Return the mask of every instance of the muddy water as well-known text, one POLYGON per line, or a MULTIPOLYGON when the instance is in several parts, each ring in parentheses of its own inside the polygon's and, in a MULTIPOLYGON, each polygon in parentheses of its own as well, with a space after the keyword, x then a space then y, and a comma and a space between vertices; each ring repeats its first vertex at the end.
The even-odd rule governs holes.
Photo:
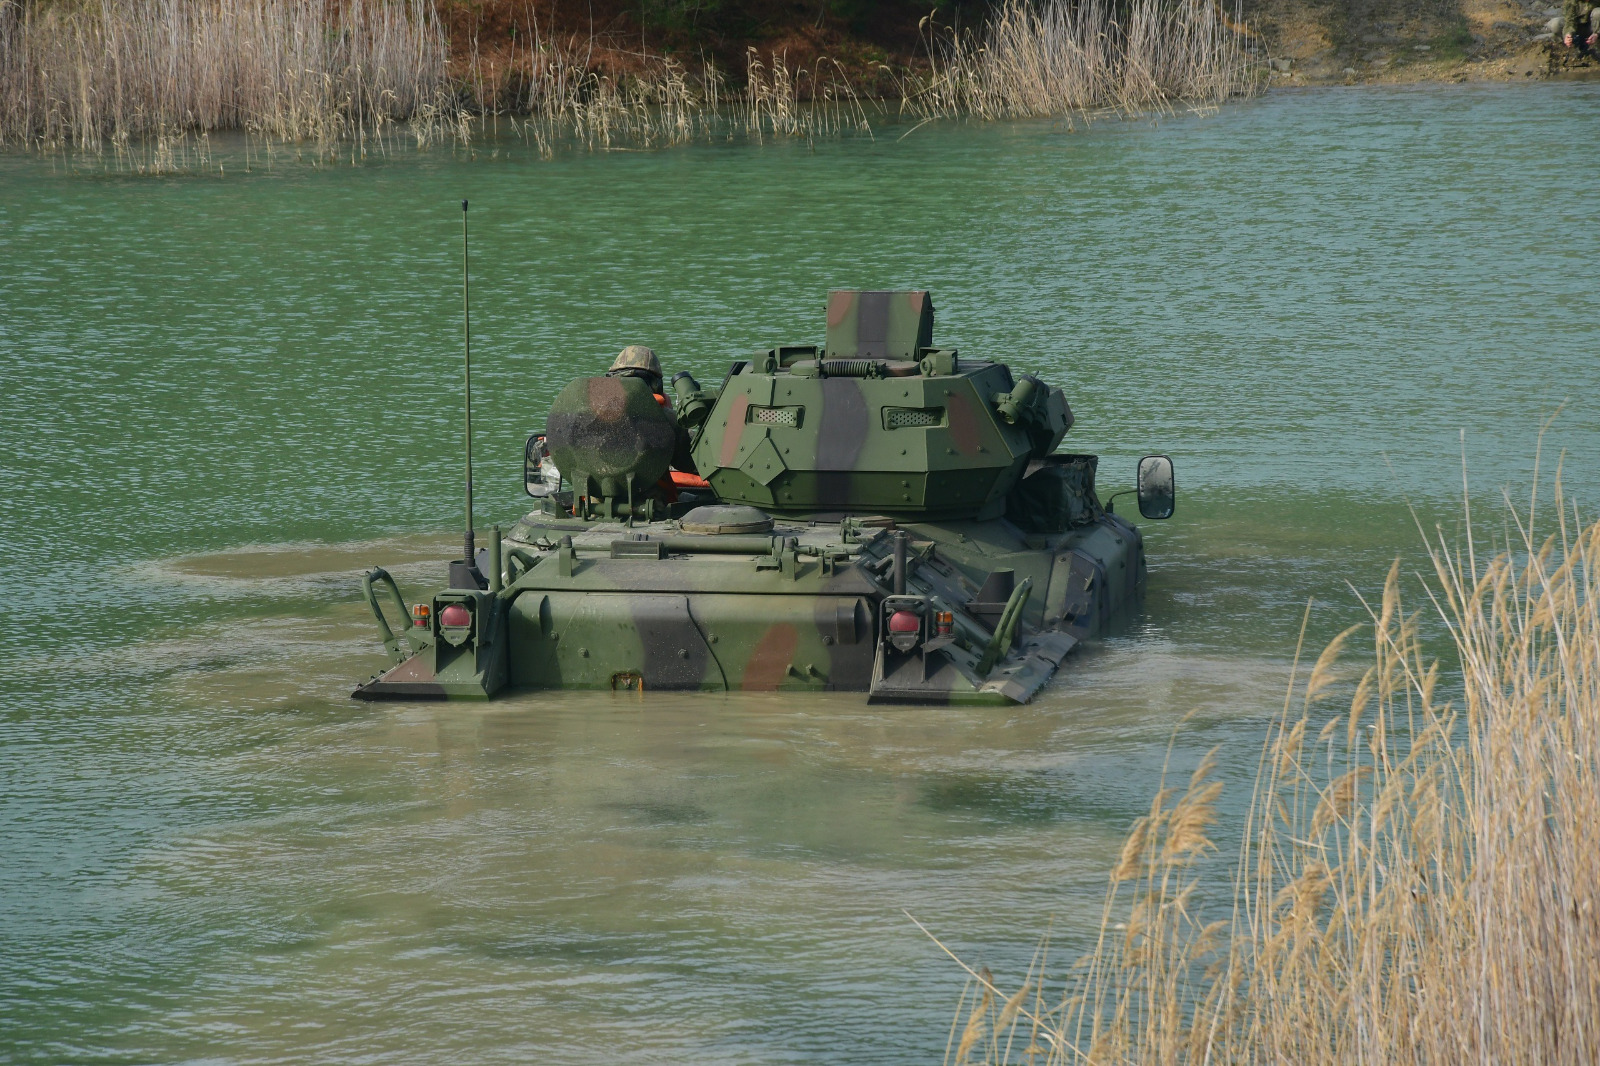
POLYGON ((0 663, 0 1058, 20 1062, 928 1062, 941 1055, 960 975, 904 916, 910 911, 972 961, 1014 975, 1050 920, 1063 959, 1084 945, 1119 837, 1153 791, 1176 724, 1175 766, 1220 743, 1236 810, 1309 597, 1313 641, 1351 622, 1397 552, 1418 558, 1409 507, 1448 524, 1459 511, 1461 431, 1481 503, 1528 481, 1540 419, 1568 401, 1546 440, 1580 499, 1600 490, 1596 244, 1574 226, 1573 174, 1587 173, 1600 132, 1600 86, 1283 93, 1217 114, 1066 132, 1049 124, 879 130, 876 140, 535 159, 511 141, 465 157, 398 153, 356 169, 256 160, 221 177, 141 178, 0 155, 0 532, 10 624, 0 663), (855 698, 520 695, 485 707, 354 704, 345 694, 382 659, 354 586, 363 565, 388 564, 409 590, 437 581, 455 510, 458 198, 473 199, 479 497, 485 522, 517 516, 519 444, 564 380, 636 341, 705 376, 755 347, 817 337, 828 286, 929 286, 943 340, 1038 371, 1065 385, 1078 417, 1074 446, 1103 453, 1105 482, 1127 481, 1144 450, 1168 449, 1178 462, 1180 514, 1150 535, 1151 595, 1141 618, 1078 656, 1033 706, 1008 710, 876 709, 855 698))

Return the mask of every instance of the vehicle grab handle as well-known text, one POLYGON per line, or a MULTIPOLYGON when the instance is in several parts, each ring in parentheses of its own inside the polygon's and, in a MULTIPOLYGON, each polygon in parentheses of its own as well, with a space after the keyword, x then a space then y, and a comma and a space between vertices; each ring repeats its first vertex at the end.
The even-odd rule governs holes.
POLYGON ((515 545, 506 550, 506 565, 508 581, 513 584, 536 566, 542 559, 531 551, 519 545, 515 545))
POLYGON ((1031 576, 1016 585, 1005 606, 991 638, 976 667, 979 676, 987 677, 1000 660, 1009 652, 1021 620, 1022 613, 1031 592, 1032 582, 1031 576))
POLYGON ((394 633, 385 617, 374 586, 377 581, 386 585, 406 624, 410 621, 411 611, 395 581, 387 571, 380 567, 375 567, 363 576, 363 591, 382 635, 384 647, 391 660, 397 664, 405 660, 409 654, 402 642, 394 633))

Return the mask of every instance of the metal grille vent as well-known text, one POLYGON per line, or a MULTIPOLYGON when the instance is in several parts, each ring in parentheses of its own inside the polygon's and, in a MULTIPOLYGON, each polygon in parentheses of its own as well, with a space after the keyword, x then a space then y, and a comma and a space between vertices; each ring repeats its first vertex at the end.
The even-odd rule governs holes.
POLYGON ((884 408, 884 424, 886 429, 915 428, 923 428, 941 425, 943 418, 943 408, 936 407, 932 408, 884 408))
POLYGON ((764 406, 751 406, 749 409, 748 422, 775 426, 796 427, 800 424, 803 407, 799 406, 768 407, 764 406))

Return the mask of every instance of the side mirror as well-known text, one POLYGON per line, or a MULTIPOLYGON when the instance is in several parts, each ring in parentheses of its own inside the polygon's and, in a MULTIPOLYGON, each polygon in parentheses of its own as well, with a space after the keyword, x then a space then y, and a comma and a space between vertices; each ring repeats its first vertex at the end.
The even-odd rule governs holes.
POLYGON ((541 498, 553 495, 558 491, 561 480, 561 473, 550 459, 545 433, 541 431, 535 433, 528 438, 525 448, 524 476, 526 493, 531 497, 541 498))
POLYGON ((1137 473, 1137 494, 1140 513, 1145 519, 1163 520, 1171 517, 1175 509, 1175 478, 1172 460, 1167 455, 1149 455, 1140 460, 1137 473))

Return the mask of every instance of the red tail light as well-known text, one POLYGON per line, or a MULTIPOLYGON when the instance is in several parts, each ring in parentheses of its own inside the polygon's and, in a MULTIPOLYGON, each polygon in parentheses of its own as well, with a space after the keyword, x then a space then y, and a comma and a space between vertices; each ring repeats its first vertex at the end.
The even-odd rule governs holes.
POLYGON ((888 629, 891 634, 914 633, 919 630, 921 625, 919 617, 912 611, 901 610, 894 613, 888 621, 888 629))
POLYGON ((441 626, 450 627, 463 627, 471 625, 471 614, 465 606, 459 603, 452 603, 440 609, 439 620, 441 626))

